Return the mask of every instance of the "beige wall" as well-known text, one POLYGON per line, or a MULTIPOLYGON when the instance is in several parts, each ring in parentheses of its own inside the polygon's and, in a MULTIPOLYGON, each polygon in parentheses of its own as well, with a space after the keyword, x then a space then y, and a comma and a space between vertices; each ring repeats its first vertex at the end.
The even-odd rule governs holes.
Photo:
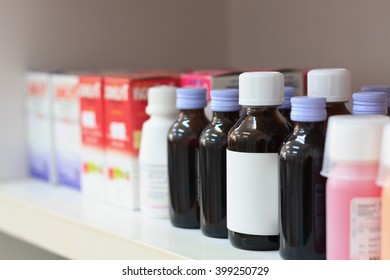
POLYGON ((316 68, 323 67, 344 67, 352 70, 353 89, 357 90, 362 84, 390 84, 390 1, 382 0, 297 0, 293 1, 273 0, 228 0, 229 24, 229 64, 237 66, 263 66, 267 67, 278 66, 286 66, 316 68))

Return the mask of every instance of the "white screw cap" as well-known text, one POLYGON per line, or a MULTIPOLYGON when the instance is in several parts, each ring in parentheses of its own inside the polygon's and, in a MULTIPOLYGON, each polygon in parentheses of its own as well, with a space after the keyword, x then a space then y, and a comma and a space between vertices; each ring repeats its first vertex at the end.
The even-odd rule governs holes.
POLYGON ((352 96, 351 87, 351 74, 349 70, 341 68, 332 68, 328 69, 316 69, 308 71, 308 89, 307 96, 325 97, 327 100, 327 102, 345 102, 350 101, 352 96))
MULTIPOLYGON (((328 122, 324 154, 324 159, 321 174, 322 175, 327 177, 334 167, 341 163, 346 164, 367 163, 378 162, 381 148, 383 126, 389 121, 389 117, 378 115, 340 115, 336 116, 331 116, 328 122)), ((363 176, 369 175, 362 173, 357 175, 362 177, 359 179, 364 179, 363 176)), ((375 178, 364 178, 367 179, 377 179, 375 178)))
POLYGON ((164 85, 160 85, 162 86, 157 86, 149 88, 148 93, 148 104, 146 108, 146 113, 149 115, 157 114, 162 115, 172 115, 177 114, 176 103, 176 87, 172 86, 164 85))
POLYGON ((239 104, 246 106, 265 106, 280 105, 284 103, 284 77, 282 73, 276 72, 246 72, 239 75, 239 104))

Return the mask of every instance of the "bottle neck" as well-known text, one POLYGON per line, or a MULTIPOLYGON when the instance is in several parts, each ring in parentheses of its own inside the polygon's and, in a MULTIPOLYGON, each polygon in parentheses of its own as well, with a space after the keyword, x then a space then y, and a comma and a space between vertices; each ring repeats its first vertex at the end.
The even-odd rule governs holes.
POLYGON ((201 108, 197 109, 180 109, 179 118, 190 118, 203 117, 205 116, 204 109, 205 108, 201 108))
POLYGON ((218 122, 223 120, 232 121, 236 121, 239 116, 240 111, 221 112, 214 111, 213 110, 212 117, 212 121, 213 123, 218 122))
POLYGON ((171 121, 177 119, 177 112, 173 112, 175 113, 165 114, 154 114, 150 115, 150 119, 155 119, 171 121))
POLYGON ((346 105, 347 101, 341 101, 339 102, 326 102, 326 106, 329 107, 335 107, 339 108, 341 107, 345 107, 345 103, 346 105))
POLYGON ((328 113, 328 117, 334 115, 346 114, 350 114, 349 110, 346 107, 346 100, 344 103, 344 101, 342 102, 327 102, 326 105, 326 109, 328 113))
POLYGON ((261 113, 268 112, 277 111, 277 109, 278 105, 272 105, 268 106, 263 106, 251 107, 247 107, 246 110, 248 115, 255 115, 261 113))
POLYGON ((294 129, 294 133, 306 132, 314 130, 322 130, 324 129, 325 119, 324 121, 314 122, 302 122, 296 121, 295 124, 294 129))

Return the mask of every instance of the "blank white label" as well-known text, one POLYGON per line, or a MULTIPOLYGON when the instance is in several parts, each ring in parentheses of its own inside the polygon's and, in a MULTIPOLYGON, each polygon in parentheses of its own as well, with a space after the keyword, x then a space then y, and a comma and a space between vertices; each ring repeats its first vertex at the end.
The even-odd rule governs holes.
POLYGON ((351 217, 350 226, 350 259, 357 260, 365 260, 380 259, 381 234, 380 219, 381 217, 381 209, 380 198, 372 197, 366 198, 354 198, 351 200, 350 211, 350 219, 351 217))
POLYGON ((255 235, 279 235, 279 225, 278 221, 279 211, 279 176, 278 153, 250 153, 236 152, 227 150, 227 226, 230 230, 241 233, 255 235))
POLYGON ((110 135, 112 139, 117 140, 122 140, 122 141, 126 140, 126 128, 125 123, 113 122, 110 125, 110 135))
POLYGON ((82 114, 82 123, 83 127, 88 128, 96 128, 96 115, 94 111, 83 111, 82 114))

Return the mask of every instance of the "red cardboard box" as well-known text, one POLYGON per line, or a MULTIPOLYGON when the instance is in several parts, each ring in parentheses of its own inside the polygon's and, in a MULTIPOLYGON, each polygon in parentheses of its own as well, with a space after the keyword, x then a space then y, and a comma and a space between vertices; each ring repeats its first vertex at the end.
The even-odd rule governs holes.
POLYGON ((175 74, 167 72, 142 72, 138 73, 117 75, 107 75, 104 79, 104 96, 105 118, 106 146, 106 154, 108 190, 108 198, 110 202, 129 208, 134 209, 138 209, 138 161, 137 159, 140 145, 142 125, 149 117, 145 111, 147 103, 147 90, 151 87, 159 85, 178 85, 178 78, 175 74))
POLYGON ((103 88, 103 76, 79 76, 80 115, 80 121, 82 144, 81 159, 82 163, 81 178, 81 189, 86 195, 97 198, 101 200, 105 200, 107 196, 106 170, 105 149, 105 130, 103 88))

